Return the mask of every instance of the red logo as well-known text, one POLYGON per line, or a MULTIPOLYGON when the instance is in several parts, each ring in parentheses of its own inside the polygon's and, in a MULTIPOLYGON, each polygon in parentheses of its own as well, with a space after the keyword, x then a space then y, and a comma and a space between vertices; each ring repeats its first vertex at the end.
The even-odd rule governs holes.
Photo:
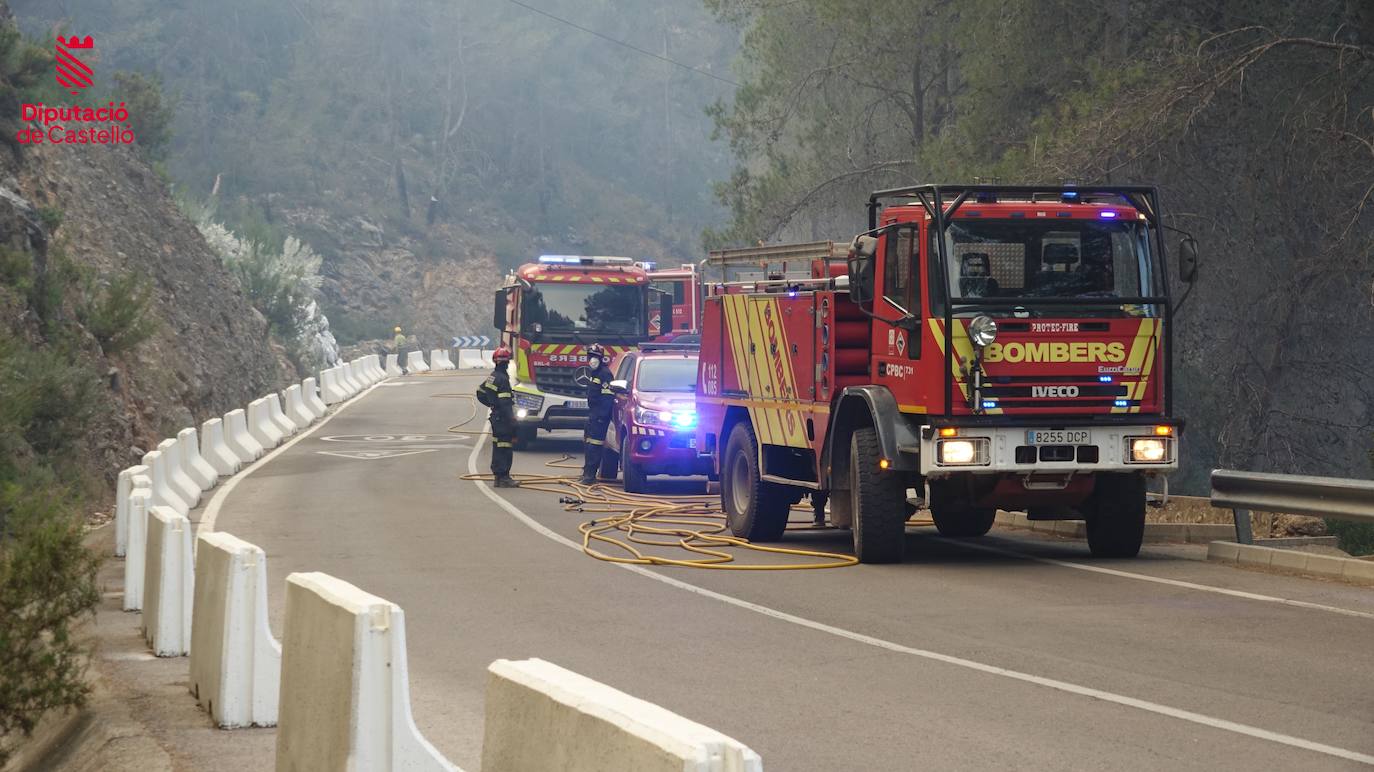
POLYGON ((74 96, 91 85, 94 73, 92 69, 72 52, 93 49, 92 37, 88 35, 83 40, 74 35, 65 39, 59 35, 56 39, 55 48, 55 72, 57 82, 74 96))

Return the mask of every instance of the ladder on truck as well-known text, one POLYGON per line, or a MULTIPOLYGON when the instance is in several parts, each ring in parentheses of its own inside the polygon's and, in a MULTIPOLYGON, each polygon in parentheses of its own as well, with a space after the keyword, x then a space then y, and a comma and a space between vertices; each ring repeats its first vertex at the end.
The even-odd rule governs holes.
POLYGON ((707 296, 718 294, 725 286, 744 291, 779 291, 785 287, 808 283, 829 282, 833 277, 831 270, 834 261, 847 259, 850 245, 826 241, 713 250, 698 265, 707 296))

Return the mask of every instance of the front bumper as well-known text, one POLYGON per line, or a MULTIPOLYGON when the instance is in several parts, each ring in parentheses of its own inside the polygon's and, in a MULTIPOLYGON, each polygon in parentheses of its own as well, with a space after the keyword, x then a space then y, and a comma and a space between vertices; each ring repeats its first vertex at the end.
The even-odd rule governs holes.
POLYGON ((541 392, 522 384, 518 384, 513 387, 513 393, 515 404, 515 418, 518 426, 548 429, 569 429, 580 430, 585 428, 589 412, 585 399, 579 399, 541 392))
POLYGON ((697 451, 695 429, 673 429, 635 424, 631 424, 619 452, 627 453, 629 458, 649 474, 665 474, 685 476, 706 474, 710 469, 709 457, 700 457, 697 451))
POLYGON ((920 470, 925 477, 935 479, 961 473, 982 474, 1001 474, 1126 472, 1166 473, 1178 470, 1179 444, 1176 428, 1171 436, 1160 436, 1155 433, 1156 424, 1129 426, 1076 426, 1060 430, 1063 434, 1062 442, 1048 441, 1032 444, 1029 435, 1034 432, 1048 432, 1050 427, 1006 427, 984 426, 955 427, 957 434, 952 437, 941 437, 938 427, 923 426, 921 431, 920 470), (1130 454, 1133 439, 1150 439, 1162 441, 1165 448, 1164 458, 1158 461, 1137 461, 1130 454), (941 443, 971 441, 975 446, 969 463, 942 463, 941 443))

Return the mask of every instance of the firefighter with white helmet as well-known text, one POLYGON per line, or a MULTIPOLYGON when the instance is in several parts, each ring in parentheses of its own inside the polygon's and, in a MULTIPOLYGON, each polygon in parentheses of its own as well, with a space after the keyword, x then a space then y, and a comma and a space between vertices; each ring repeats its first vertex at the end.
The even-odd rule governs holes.
POLYGON ((581 484, 594 484, 604 451, 605 439, 614 408, 614 395, 610 386, 613 375, 608 366, 606 348, 598 342, 587 347, 587 371, 586 391, 589 414, 584 435, 584 465, 581 484))
POLYGON ((494 369, 477 390, 477 399, 484 405, 490 408, 490 421, 493 440, 491 467, 495 480, 495 488, 519 488, 519 482, 513 479, 510 474, 513 461, 513 447, 516 431, 512 385, 507 371, 512 355, 511 350, 505 346, 501 346, 493 352, 494 369))

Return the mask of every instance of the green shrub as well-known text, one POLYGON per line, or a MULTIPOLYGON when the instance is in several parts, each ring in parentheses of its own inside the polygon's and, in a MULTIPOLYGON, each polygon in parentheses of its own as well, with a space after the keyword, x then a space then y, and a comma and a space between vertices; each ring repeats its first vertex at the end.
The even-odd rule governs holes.
POLYGON ((152 336, 158 330, 158 321, 150 312, 154 295, 151 286, 131 273, 116 275, 103 287, 87 287, 78 309, 78 317, 82 323, 97 340, 106 356, 132 349, 152 336))
POLYGON ((62 209, 57 207, 40 207, 37 211, 38 218, 49 235, 55 232, 62 224, 64 214, 62 209))
POLYGON ((1328 534, 1338 537, 1339 548, 1352 555, 1365 555, 1374 554, 1374 524, 1328 519, 1326 523, 1328 534))
MULTIPOLYGON (((94 373, 74 362, 61 351, 32 348, 0 328, 0 435, 6 442, 21 441, 36 454, 55 460, 79 441, 95 408, 96 380, 94 373)), ((12 453, 0 442, 0 451, 12 453)))
MULTIPOLYGON (((82 525, 63 489, 50 485, 0 481, 0 733, 0 737, 31 733, 39 718, 50 709, 82 706, 90 689, 83 678, 88 652, 74 636, 73 623, 92 610, 101 597, 95 580, 99 559, 82 545, 82 525)), ((0 745, 0 765, 6 761, 7 751, 0 745)))

